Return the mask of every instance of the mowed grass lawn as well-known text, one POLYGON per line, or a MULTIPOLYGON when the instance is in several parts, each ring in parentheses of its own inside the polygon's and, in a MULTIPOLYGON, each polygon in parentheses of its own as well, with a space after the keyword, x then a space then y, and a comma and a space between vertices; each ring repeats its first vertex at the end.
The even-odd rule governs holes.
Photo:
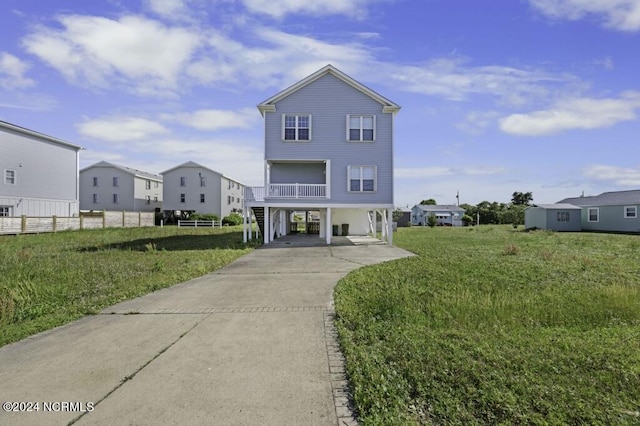
POLYGON ((363 425, 428 424, 574 424, 609 425, 640 424, 640 236, 585 233, 523 232, 500 226, 482 226, 478 228, 402 228, 394 236, 394 244, 418 254, 414 257, 355 270, 338 283, 335 296, 340 340, 347 359, 347 371, 353 386, 354 400, 363 425))
POLYGON ((252 246, 242 244, 241 227, 229 227, 212 229, 198 228, 157 227, 153 228, 141 228, 90 230, 33 235, 0 236, 0 346, 71 321, 88 314, 94 314, 109 305, 185 281, 218 269, 250 251, 252 246))

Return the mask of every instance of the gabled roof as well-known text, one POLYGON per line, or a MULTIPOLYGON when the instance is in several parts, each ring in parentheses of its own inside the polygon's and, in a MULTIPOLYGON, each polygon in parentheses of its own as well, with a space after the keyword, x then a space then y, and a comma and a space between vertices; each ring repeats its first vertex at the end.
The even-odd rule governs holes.
POLYGON ((640 190, 628 190, 626 191, 617 191, 605 192, 596 196, 592 196, 568 198, 559 201, 559 203, 567 203, 579 206, 594 206, 617 205, 627 205, 640 204, 640 190))
POLYGON ((571 210, 569 209, 576 210, 580 210, 580 207, 573 204, 565 203, 558 203, 554 204, 535 204, 527 208, 536 207, 544 209, 549 209, 553 210, 556 209, 571 210))
POLYGON ((446 211, 455 211, 459 212, 461 211, 465 212, 465 209, 455 205, 422 205, 418 204, 413 208, 417 207, 420 208, 423 212, 446 211))
POLYGON ((101 161, 80 170, 80 173, 90 169, 99 167, 102 168, 114 168, 131 175, 154 180, 162 181, 162 176, 155 174, 115 164, 105 161, 101 161))
POLYGON ((41 139, 61 145, 75 149, 77 151, 85 149, 80 146, 73 144, 57 138, 50 136, 31 130, 9 123, 8 122, 0 121, 0 128, 3 128, 20 133, 24 135, 35 137, 41 139))
POLYGON ((223 176, 223 174, 219 172, 192 161, 188 161, 186 162, 181 164, 167 170, 160 173, 162 175, 180 168, 199 168, 207 170, 218 175, 223 176))
POLYGON ((380 103, 383 107, 383 112, 396 113, 401 107, 393 102, 355 80, 333 66, 329 64, 319 70, 282 91, 261 103, 257 106, 262 115, 266 112, 274 112, 276 103, 293 93, 308 85, 323 76, 329 74, 339 79, 380 103))
POLYGON ((167 170, 160 173, 163 175, 170 172, 180 168, 198 168, 206 170, 219 175, 227 179, 240 184, 240 185, 244 185, 239 181, 235 179, 229 177, 217 171, 197 163, 192 161, 189 161, 184 163, 167 170))

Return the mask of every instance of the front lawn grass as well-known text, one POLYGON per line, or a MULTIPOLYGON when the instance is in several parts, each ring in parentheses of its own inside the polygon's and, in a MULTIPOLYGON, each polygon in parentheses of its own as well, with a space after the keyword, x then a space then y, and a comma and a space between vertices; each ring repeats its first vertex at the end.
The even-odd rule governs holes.
POLYGON ((107 306, 194 278, 216 270, 250 251, 252 246, 242 244, 241 227, 199 228, 156 227, 75 231, 35 235, 0 236, 0 346, 66 323, 88 314, 95 314, 107 306))
POLYGON ((476 228, 401 228, 394 236, 394 244, 418 254, 414 257, 357 269, 339 282, 335 294, 338 331, 353 389, 354 401, 363 425, 416 424, 640 424, 640 236, 584 233, 523 232, 504 226, 483 226, 476 228))

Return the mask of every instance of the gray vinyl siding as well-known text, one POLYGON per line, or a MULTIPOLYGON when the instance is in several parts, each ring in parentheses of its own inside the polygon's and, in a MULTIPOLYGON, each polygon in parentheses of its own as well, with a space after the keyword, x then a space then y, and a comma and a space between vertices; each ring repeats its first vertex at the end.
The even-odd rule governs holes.
POLYGON ((535 228, 538 229, 547 229, 547 213, 545 209, 538 207, 530 207, 525 209, 525 229, 531 229, 535 228))
POLYGON ((276 112, 265 113, 265 156, 267 160, 309 160, 330 159, 330 203, 357 204, 378 203, 393 204, 392 126, 393 114, 382 112, 383 105, 329 73, 281 100, 276 105, 276 112), (347 127, 346 118, 348 114, 376 115, 376 142, 347 142, 346 137, 347 127), (286 114, 311 114, 311 140, 307 142, 282 141, 282 115, 286 114), (347 170, 349 165, 360 166, 377 166, 377 192, 348 193, 347 170))
POLYGON ((222 176, 204 168, 190 167, 181 167, 163 174, 163 210, 171 211, 180 210, 192 210, 198 213, 207 214, 216 214, 221 215, 222 176), (206 177, 206 187, 200 187, 200 177, 199 173, 206 177), (180 186, 180 176, 186 177, 186 186, 180 186), (186 197, 186 203, 180 203, 180 196, 183 192, 186 197), (200 194, 205 193, 205 203, 200 203, 200 194))
POLYGON ((640 233, 640 218, 624 218, 625 207, 635 205, 640 216, 640 205, 630 204, 628 205, 602 206, 595 206, 591 207, 585 206, 582 207, 582 229, 588 231, 602 231, 640 233), (588 222, 588 208, 599 208, 599 222, 588 222))
POLYGON ((78 199, 78 148, 53 142, 3 128, 0 131, 0 197, 2 204, 12 207, 12 215, 41 216, 49 216, 53 215, 66 216, 77 215, 79 206, 78 199), (4 179, 6 169, 15 171, 16 181, 15 185, 6 185, 4 179))
POLYGON ((562 208, 558 209, 552 208, 530 207, 525 210, 525 228, 530 229, 534 228, 566 232, 576 232, 582 230, 581 217, 581 210, 578 208, 572 209, 562 208))
POLYGON ((276 163, 271 166, 270 173, 270 182, 274 184, 280 183, 283 184, 289 183, 312 184, 325 184, 325 163, 276 163))
POLYGON ((563 231, 567 232, 580 231, 582 227, 581 222, 581 210, 561 209, 556 210, 554 209, 546 209, 547 223, 547 229, 551 229, 557 231, 563 231), (558 214, 565 216, 565 220, 559 220, 558 214))
POLYGON ((204 214, 215 214, 222 218, 229 215, 234 210, 242 210, 244 206, 244 185, 234 180, 228 178, 205 167, 182 166, 163 173, 163 211, 188 210, 204 214), (200 186, 200 175, 206 177, 206 186, 200 186), (180 176, 186 177, 186 186, 180 186, 180 176), (186 194, 186 203, 180 203, 180 193, 186 194), (205 194, 205 203, 200 202, 200 194, 205 194))
POLYGON ((105 167, 94 167, 85 169, 80 173, 80 206, 81 210, 131 211, 134 210, 133 176, 115 168, 105 167), (119 200, 118 204, 113 202, 113 194, 118 194, 119 200), (113 186, 113 177, 117 177, 119 181, 117 187, 113 186), (98 203, 93 203, 93 194, 98 194, 98 203), (98 186, 93 185, 93 178, 98 178, 98 186))

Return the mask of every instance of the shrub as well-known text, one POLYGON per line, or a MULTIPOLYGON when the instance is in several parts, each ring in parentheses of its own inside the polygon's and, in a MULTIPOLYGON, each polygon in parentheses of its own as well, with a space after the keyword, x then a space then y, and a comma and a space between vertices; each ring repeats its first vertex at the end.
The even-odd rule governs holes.
POLYGON ((504 248, 504 254, 507 255, 516 255, 520 253, 521 249, 515 244, 507 244, 504 248))
POLYGON ((240 225, 243 223, 243 219, 242 215, 235 213, 231 213, 231 214, 227 216, 222 219, 222 224, 231 226, 240 225))
POLYGON ((193 220, 206 220, 219 221, 220 219, 218 215, 216 214, 208 214, 194 213, 190 215, 190 219, 193 220))
POLYGON ((461 219, 462 223, 463 221, 464 226, 468 226, 471 224, 473 224, 473 218, 469 215, 465 214, 461 219))
POLYGON ((435 215, 431 214, 428 218, 427 221, 427 225, 432 228, 436 226, 437 223, 437 219, 435 215))

